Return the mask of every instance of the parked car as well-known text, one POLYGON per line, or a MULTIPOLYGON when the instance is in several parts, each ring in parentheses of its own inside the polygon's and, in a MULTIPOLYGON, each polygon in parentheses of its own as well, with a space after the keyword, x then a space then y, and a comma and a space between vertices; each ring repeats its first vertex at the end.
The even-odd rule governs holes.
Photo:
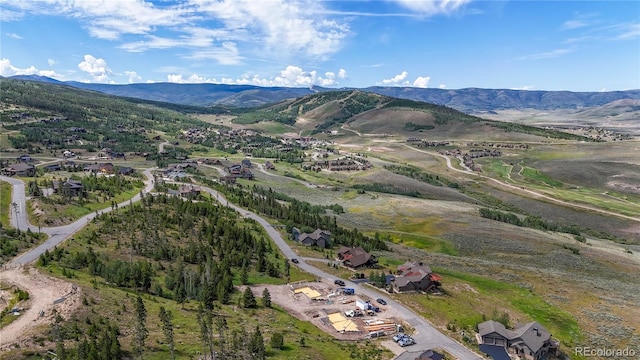
POLYGON ((298 264, 299 262, 300 261, 296 258, 294 258, 291 260, 294 264, 298 264))
POLYGON ((413 338, 409 337, 405 338, 404 338, 399 341, 398 342, 399 345, 403 347, 413 345, 415 344, 415 340, 413 338))
POLYGON ((376 299, 377 302, 382 305, 387 305, 387 303, 384 299, 380 298, 376 299))
POLYGON ((345 282, 342 280, 337 279, 337 280, 334 281, 334 284, 341 286, 345 286, 345 282))
POLYGON ((409 336, 403 333, 398 333, 392 337, 393 341, 398 342, 403 339, 405 338, 409 338, 409 336))

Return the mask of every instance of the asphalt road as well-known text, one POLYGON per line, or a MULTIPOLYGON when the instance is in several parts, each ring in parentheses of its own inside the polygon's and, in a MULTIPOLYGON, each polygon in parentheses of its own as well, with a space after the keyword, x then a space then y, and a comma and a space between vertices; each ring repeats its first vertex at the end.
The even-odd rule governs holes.
MULTIPOLYGON (((408 308, 385 296, 380 292, 368 287, 346 280, 346 287, 354 288, 357 294, 364 294, 374 299, 384 297, 389 306, 393 307, 415 330, 413 336, 417 343, 409 348, 411 352, 441 347, 460 360, 481 360, 481 356, 468 349, 461 344, 443 334, 424 319, 408 308)), ((12 259, 8 264, 9 266, 27 264, 33 262, 45 251, 54 247, 77 232, 96 216, 95 212, 85 216, 70 224, 57 227, 41 228, 40 231, 49 235, 48 239, 41 245, 12 259)), ((256 214, 231 203, 220 193, 210 188, 201 187, 202 190, 211 194, 222 204, 231 207, 244 217, 252 219, 259 223, 282 252, 289 259, 298 257, 276 229, 263 218, 256 214)), ((39 231, 38 227, 27 223, 26 200, 23 181, 0 175, 0 179, 10 182, 13 186, 12 197, 15 207, 11 212, 11 225, 24 231, 28 228, 35 232, 39 231)), ((309 264, 303 259, 299 258, 299 263, 293 265, 317 277, 330 279, 335 277, 309 264)), ((153 189, 153 177, 149 168, 144 172, 147 177, 146 186, 142 192, 147 193, 153 189)), ((100 214, 112 211, 111 207, 96 212, 100 214)), ((132 198, 130 202, 136 202, 140 200, 139 194, 132 198)), ((129 205, 130 201, 118 204, 119 208, 129 205)))

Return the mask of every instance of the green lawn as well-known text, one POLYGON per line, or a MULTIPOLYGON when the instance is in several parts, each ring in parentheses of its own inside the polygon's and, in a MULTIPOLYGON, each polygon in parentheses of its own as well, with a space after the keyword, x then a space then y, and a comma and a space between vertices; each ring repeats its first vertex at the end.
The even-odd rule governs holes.
POLYGON ((400 300, 413 306, 426 317, 441 325, 453 323, 459 328, 467 328, 474 331, 476 324, 491 316, 494 311, 501 312, 507 310, 512 316, 511 321, 513 325, 517 322, 537 321, 541 324, 567 347, 575 346, 582 338, 582 333, 575 318, 566 312, 551 305, 533 291, 522 287, 484 277, 456 272, 441 268, 434 268, 435 272, 443 276, 443 287, 448 296, 429 296, 413 294, 397 295, 400 300))
POLYGON ((529 182, 540 185, 548 186, 554 188, 564 188, 565 184, 550 177, 545 174, 534 168, 524 166, 520 174, 529 182))

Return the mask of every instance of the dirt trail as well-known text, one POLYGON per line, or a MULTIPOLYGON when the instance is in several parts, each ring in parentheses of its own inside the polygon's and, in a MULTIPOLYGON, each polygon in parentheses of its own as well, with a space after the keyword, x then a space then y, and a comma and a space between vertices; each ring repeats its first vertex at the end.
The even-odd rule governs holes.
POLYGON ((58 279, 46 276, 32 268, 17 268, 0 272, 0 283, 15 285, 29 293, 30 299, 18 305, 25 308, 16 320, 0 330, 0 350, 7 350, 11 345, 24 339, 28 336, 30 331, 41 325, 50 323, 53 319, 53 308, 59 314, 66 319, 80 303, 80 293, 79 289, 74 292, 72 284, 58 279), (64 301, 54 305, 54 301, 65 297, 64 301), (45 316, 39 315, 42 310, 45 316))

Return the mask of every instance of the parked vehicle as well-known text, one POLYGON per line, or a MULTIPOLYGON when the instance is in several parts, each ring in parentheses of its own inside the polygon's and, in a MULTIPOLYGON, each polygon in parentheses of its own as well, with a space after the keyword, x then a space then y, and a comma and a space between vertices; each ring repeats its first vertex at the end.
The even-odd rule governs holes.
POLYGON ((380 298, 376 299, 377 302, 382 305, 387 305, 387 303, 384 299, 380 298))
POLYGON ((291 260, 294 264, 298 264, 299 262, 300 261, 296 258, 294 258, 291 260))
POLYGON ((409 336, 405 334, 402 333, 398 333, 392 337, 393 341, 397 342, 405 338, 409 338, 409 336))
POLYGON ((398 342, 399 345, 403 347, 413 345, 415 344, 415 340, 413 338, 409 337, 405 338, 404 338, 399 341, 398 342))
POLYGON ((337 279, 337 280, 334 281, 334 284, 341 286, 345 286, 345 282, 342 280, 337 279))
POLYGON ((385 332, 383 331, 373 331, 375 332, 370 332, 367 336, 367 338, 376 338, 380 337, 385 336, 385 332))
POLYGON ((343 294, 346 295, 354 295, 355 293, 355 289, 353 288, 344 288, 343 290, 343 294))

